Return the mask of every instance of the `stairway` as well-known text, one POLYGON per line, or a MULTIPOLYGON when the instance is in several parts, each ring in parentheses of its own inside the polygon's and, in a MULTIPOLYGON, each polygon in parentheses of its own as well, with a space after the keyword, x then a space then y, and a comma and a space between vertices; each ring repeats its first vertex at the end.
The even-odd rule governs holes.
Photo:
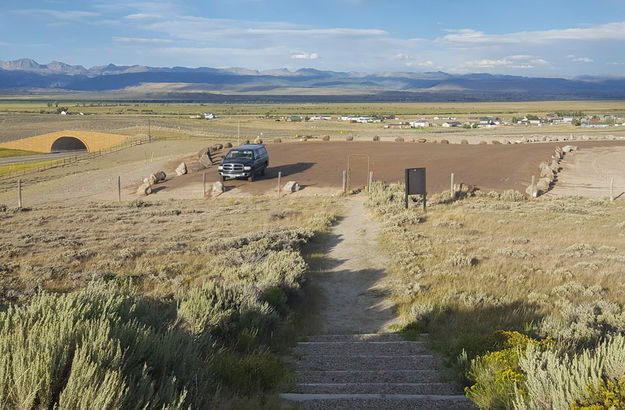
POLYGON ((381 334, 320 335, 311 337, 306 341, 300 342, 294 350, 294 365, 299 383, 292 392, 280 395, 287 403, 305 410, 314 409, 475 409, 474 405, 466 398, 458 387, 439 381, 436 358, 427 352, 423 341, 404 341, 399 334, 386 333, 381 334))

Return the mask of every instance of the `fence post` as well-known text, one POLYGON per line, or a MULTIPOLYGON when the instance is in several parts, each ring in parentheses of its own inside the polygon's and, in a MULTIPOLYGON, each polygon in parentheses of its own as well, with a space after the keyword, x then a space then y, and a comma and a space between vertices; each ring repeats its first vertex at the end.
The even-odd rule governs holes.
POLYGON ((454 174, 452 171, 450 181, 450 196, 452 200, 455 199, 454 182, 454 174))
POLYGON ((535 197, 535 177, 536 176, 532 175, 531 182, 530 197, 535 197))
POLYGON ((371 193, 373 178, 373 171, 370 171, 369 174, 368 190, 369 194, 371 193))
POLYGON ((347 172, 347 191, 349 191, 351 187, 351 169, 348 169, 347 172))
POLYGON ((22 207, 22 194, 21 179, 18 179, 18 208, 21 209, 22 207))
POLYGON ((277 192, 278 198, 280 198, 281 192, 281 178, 282 174, 280 170, 278 173, 278 183, 277 192))
POLYGON ((347 181, 346 172, 344 169, 342 172, 342 187, 343 193, 346 193, 346 187, 347 181))
POLYGON ((203 184, 203 198, 206 197, 206 172, 203 172, 202 182, 203 184))
POLYGON ((118 202, 121 203, 121 178, 122 177, 118 176, 117 181, 118 198, 118 202))
POLYGON ((613 202, 614 200, 614 177, 611 177, 610 184, 610 201, 613 202))

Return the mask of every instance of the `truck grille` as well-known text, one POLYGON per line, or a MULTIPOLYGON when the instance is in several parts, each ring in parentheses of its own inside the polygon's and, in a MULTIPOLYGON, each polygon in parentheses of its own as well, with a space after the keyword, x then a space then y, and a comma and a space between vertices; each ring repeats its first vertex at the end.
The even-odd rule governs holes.
POLYGON ((232 172, 238 172, 243 171, 244 166, 243 165, 243 164, 225 163, 227 164, 223 164, 223 171, 232 172))

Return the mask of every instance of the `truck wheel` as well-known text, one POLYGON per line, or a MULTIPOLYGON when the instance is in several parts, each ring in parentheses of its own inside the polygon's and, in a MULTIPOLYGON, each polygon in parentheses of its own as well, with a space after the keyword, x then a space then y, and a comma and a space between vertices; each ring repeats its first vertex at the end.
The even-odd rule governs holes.
POLYGON ((264 166, 261 170, 260 174, 261 176, 265 176, 266 166, 264 166))
POLYGON ((253 182, 255 178, 255 173, 256 172, 252 171, 248 178, 249 183, 250 182, 253 182))
POLYGON ((226 177, 224 176, 220 177, 223 179, 221 180, 225 182, 226 181, 226 177))

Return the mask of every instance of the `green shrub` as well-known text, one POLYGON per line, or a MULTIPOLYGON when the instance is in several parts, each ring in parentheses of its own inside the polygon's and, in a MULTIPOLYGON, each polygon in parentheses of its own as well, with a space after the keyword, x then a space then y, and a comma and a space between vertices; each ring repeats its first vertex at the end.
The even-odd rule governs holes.
POLYGON ((620 409, 625 408, 625 378, 622 378, 616 381, 608 380, 606 381, 601 379, 598 385, 592 385, 588 386, 588 393, 589 397, 583 400, 579 400, 572 404, 571 410, 589 410, 612 409, 620 409))
POLYGON ((208 366, 190 335, 177 331, 162 331, 147 324, 146 318, 141 316, 147 305, 154 307, 151 302, 127 289, 115 288, 107 290, 102 286, 95 286, 85 291, 64 295, 38 294, 27 307, 11 307, 0 315, 0 399, 1 408, 108 408, 131 407, 152 408, 207 405, 211 397, 205 393, 214 390, 208 366))
POLYGON ((551 340, 538 341, 518 332, 498 331, 494 333, 494 342, 497 350, 488 353, 477 357, 471 361, 471 365, 466 377, 475 383, 471 386, 465 388, 466 395, 481 408, 511 408, 516 397, 523 397, 525 393, 524 386, 526 378, 519 365, 519 357, 530 344, 539 348, 545 348, 553 345, 551 340))
POLYGON ((287 306, 288 299, 286 295, 282 289, 278 286, 274 286, 264 291, 260 299, 267 303, 274 309, 278 312, 283 315, 288 312, 288 304, 287 306))
POLYGON ((593 350, 585 350, 579 354, 571 356, 561 354, 554 350, 540 350, 529 344, 525 353, 519 357, 519 366, 526 375, 525 391, 521 394, 517 394, 514 403, 515 407, 521 409, 567 409, 574 403, 592 399, 597 396, 588 390, 588 386, 600 386, 601 380, 619 380, 625 376, 625 336, 619 335, 598 344, 593 350))

